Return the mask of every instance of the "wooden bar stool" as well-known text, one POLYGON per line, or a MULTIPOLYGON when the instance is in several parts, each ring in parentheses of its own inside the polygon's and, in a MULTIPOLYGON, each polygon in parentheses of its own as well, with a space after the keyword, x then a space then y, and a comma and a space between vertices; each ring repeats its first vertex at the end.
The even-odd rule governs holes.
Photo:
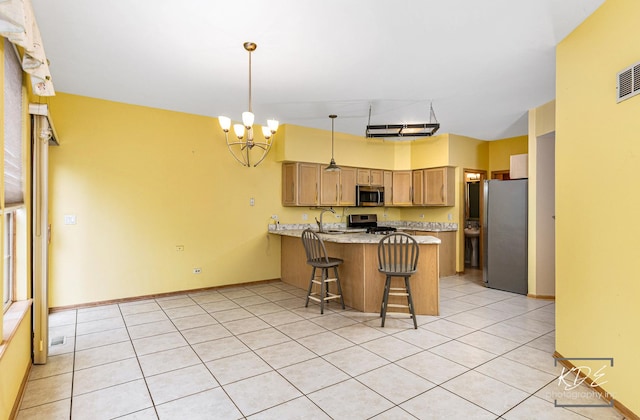
POLYGON ((378 270, 386 275, 386 279, 380 314, 382 318, 381 327, 384 327, 386 316, 388 312, 388 308, 407 308, 413 320, 414 328, 417 329, 417 322, 411 295, 410 280, 410 276, 416 273, 419 254, 419 247, 416 240, 408 234, 396 232, 386 235, 379 241, 378 248, 378 270), (389 296, 406 296, 407 300, 407 305, 393 303, 389 303, 389 296), (391 287, 391 281, 392 277, 400 277, 404 278, 405 287, 391 287))
POLYGON ((321 314, 323 314, 325 302, 334 299, 340 299, 342 307, 345 310, 345 306, 338 274, 338 266, 344 263, 342 259, 327 256, 326 248, 323 241, 315 232, 310 229, 305 229, 302 234, 302 240, 305 250, 307 258, 307 264, 312 265, 312 271, 305 306, 308 307, 309 299, 313 300, 320 303, 321 314), (337 286, 337 294, 330 293, 328 285, 334 281, 337 286), (319 292, 313 292, 313 284, 321 286, 319 292), (333 268, 334 277, 329 279, 329 268, 333 268), (317 280, 316 275, 316 269, 321 269, 321 275, 317 280))

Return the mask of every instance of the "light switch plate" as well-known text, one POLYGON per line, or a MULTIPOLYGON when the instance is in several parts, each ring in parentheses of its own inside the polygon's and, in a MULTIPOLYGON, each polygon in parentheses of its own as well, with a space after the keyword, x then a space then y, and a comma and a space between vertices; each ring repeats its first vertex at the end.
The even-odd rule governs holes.
POLYGON ((64 224, 67 225, 74 225, 77 223, 77 219, 75 214, 70 214, 72 215, 64 215, 64 224))

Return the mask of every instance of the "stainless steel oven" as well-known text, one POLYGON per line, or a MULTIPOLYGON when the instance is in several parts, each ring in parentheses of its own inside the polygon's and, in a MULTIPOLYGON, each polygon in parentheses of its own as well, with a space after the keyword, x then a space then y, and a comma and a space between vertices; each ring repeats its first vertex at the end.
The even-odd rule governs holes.
POLYGON ((356 185, 356 205, 360 207, 384 206, 384 187, 383 187, 356 185))

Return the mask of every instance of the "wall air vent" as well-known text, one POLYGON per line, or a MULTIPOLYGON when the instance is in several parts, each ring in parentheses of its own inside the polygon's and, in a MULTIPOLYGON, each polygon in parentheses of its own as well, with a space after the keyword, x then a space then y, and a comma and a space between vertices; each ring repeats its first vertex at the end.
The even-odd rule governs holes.
POLYGON ((617 75, 617 103, 630 98, 640 93, 640 62, 638 62, 621 71, 617 75))

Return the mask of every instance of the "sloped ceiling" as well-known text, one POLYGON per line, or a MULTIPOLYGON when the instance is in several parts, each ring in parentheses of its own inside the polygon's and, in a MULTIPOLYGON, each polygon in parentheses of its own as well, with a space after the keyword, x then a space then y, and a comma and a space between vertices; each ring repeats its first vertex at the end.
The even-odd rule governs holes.
POLYGON ((247 40, 259 44, 252 56, 253 78, 253 110, 260 125, 273 116, 281 122, 330 130, 329 114, 336 113, 335 131, 363 135, 372 109, 371 124, 428 122, 430 103, 441 126, 439 133, 452 133, 488 140, 527 134, 527 111, 555 98, 555 46, 605 0, 333 0, 318 1, 294 0, 185 0, 181 1, 157 0, 114 1, 32 0, 57 91, 208 116, 226 115, 237 121, 248 106, 248 54, 241 45, 247 40))

